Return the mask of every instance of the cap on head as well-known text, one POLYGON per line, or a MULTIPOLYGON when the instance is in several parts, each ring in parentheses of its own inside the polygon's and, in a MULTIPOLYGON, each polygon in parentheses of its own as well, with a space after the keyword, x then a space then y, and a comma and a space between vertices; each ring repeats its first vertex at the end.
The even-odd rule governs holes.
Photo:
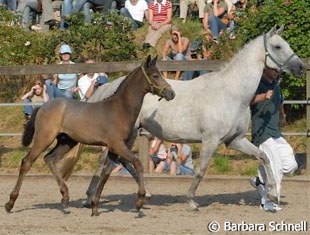
POLYGON ((59 52, 60 54, 64 54, 67 53, 72 54, 72 52, 70 46, 66 44, 65 44, 61 46, 59 52))

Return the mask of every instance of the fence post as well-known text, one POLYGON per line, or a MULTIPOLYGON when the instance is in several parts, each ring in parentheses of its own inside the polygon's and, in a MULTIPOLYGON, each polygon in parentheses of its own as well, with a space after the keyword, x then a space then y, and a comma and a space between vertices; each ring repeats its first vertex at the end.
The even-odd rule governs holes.
POLYGON ((310 135, 309 137, 310 131, 310 95, 310 68, 307 68, 306 77, 306 86, 307 88, 306 93, 307 105, 306 109, 307 115, 307 150, 306 155, 307 153, 306 164, 306 170, 305 174, 309 176, 310 174, 310 135))
POLYGON ((148 132, 147 132, 143 129, 142 128, 139 132, 139 142, 138 140, 139 146, 139 158, 142 162, 143 167, 144 169, 144 173, 149 173, 149 142, 147 136, 148 132))

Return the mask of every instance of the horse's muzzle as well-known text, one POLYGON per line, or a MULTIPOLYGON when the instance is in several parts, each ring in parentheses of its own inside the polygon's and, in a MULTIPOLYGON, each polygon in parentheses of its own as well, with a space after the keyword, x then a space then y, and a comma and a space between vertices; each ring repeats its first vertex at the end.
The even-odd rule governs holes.
POLYGON ((164 90, 162 94, 162 98, 164 98, 168 101, 172 100, 173 98, 174 100, 175 94, 174 90, 170 87, 165 89, 164 90))
POLYGON ((289 69, 292 74, 297 77, 300 77, 304 76, 305 72, 306 68, 305 70, 305 65, 303 63, 300 59, 297 60, 293 62, 295 63, 291 63, 289 67, 289 69))

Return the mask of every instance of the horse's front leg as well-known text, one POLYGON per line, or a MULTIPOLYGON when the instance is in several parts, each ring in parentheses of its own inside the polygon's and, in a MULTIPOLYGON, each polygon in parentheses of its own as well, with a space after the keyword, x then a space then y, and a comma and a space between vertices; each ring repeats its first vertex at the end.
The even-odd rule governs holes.
MULTIPOLYGON (((138 198, 136 202, 136 208, 138 211, 142 208, 143 204, 144 204, 146 191, 145 188, 143 176, 143 167, 141 162, 128 148, 124 143, 120 144, 118 141, 119 145, 117 146, 110 146, 110 147, 116 155, 118 155, 125 160, 131 163, 134 167, 138 174, 138 187, 139 185, 138 193, 138 198)), ((99 198, 101 194, 104 184, 109 176, 109 175, 102 173, 100 179, 99 184, 97 188, 96 194, 92 204, 93 208, 93 214, 91 215, 98 215, 98 211, 96 211, 96 207, 99 201, 99 198)), ((105 168, 103 172, 104 172, 108 171, 105 168)), ((105 162, 112 161, 109 159, 105 162)))
POLYGON ((197 211, 198 209, 196 202, 194 200, 195 194, 199 184, 204 176, 210 160, 216 150, 218 146, 218 139, 216 138, 211 138, 213 139, 203 140, 202 142, 202 146, 200 152, 200 168, 199 172, 196 172, 193 180, 187 195, 188 202, 190 211, 197 211))
POLYGON ((268 193, 270 197, 278 196, 276 190, 276 183, 275 178, 270 165, 270 161, 266 154, 251 143, 248 139, 244 137, 245 138, 235 139, 230 143, 229 143, 228 147, 242 152, 249 155, 254 156, 259 160, 263 162, 264 167, 266 171, 267 177, 267 188, 269 191, 268 193))

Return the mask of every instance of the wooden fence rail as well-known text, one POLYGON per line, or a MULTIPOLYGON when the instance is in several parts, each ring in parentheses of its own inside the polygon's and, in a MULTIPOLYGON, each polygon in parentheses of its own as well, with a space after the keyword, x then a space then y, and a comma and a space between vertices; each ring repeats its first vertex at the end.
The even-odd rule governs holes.
MULTIPOLYGON (((34 75, 47 74, 70 73, 104 72, 110 73, 113 72, 127 72, 131 71, 136 67, 141 64, 141 61, 120 61, 118 62, 107 62, 91 64, 82 64, 60 65, 56 64, 46 65, 37 65, 15 66, 0 66, 0 76, 11 75, 34 75)), ((199 70, 207 70, 212 71, 219 70, 225 63, 225 61, 203 60, 197 61, 158 61, 157 65, 161 71, 192 70, 192 71, 199 70)), ((310 127, 310 58, 303 60, 306 66, 307 71, 306 74, 307 83, 306 92, 306 100, 301 102, 307 105, 307 129, 305 133, 307 134, 307 143, 306 174, 310 175, 310 127)), ((140 153, 143 157, 142 161, 146 167, 148 160, 148 151, 145 149, 146 143, 145 139, 141 138, 140 147, 140 153)))

